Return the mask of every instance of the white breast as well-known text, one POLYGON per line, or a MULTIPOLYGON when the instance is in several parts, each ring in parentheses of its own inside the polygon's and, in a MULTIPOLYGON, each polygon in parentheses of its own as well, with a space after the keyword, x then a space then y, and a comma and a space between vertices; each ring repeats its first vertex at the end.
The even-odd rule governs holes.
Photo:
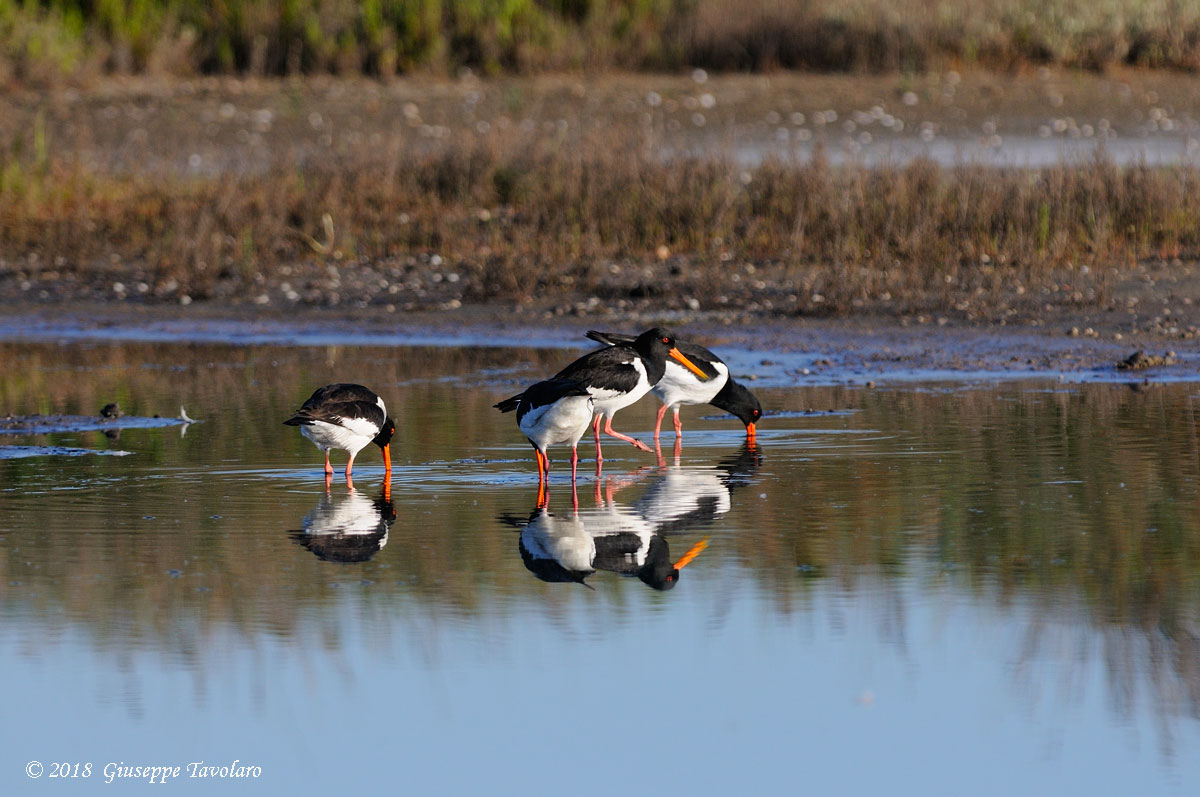
POLYGON ((696 375, 672 359, 668 359, 664 376, 653 389, 654 393, 665 404, 670 407, 682 404, 704 404, 710 402, 725 385, 729 374, 727 366, 723 363, 714 363, 714 368, 718 371, 718 375, 706 381, 700 381, 696 375))
POLYGON ((576 517, 560 518, 547 514, 542 514, 525 526, 521 533, 522 543, 534 558, 553 560, 569 571, 582 572, 591 570, 595 554, 594 542, 576 517))
POLYGON ((634 389, 626 394, 617 391, 591 387, 587 388, 595 401, 594 413, 612 416, 620 409, 634 403, 650 391, 651 387, 644 364, 639 357, 633 359, 632 364, 638 374, 638 382, 634 389))
POLYGON ((381 511, 371 499, 359 492, 352 492, 336 503, 324 498, 303 520, 303 528, 306 533, 312 535, 326 535, 330 534, 351 535, 375 534, 388 529, 381 511))
POLYGON ((657 528, 695 513, 704 516, 695 518, 698 522, 706 519, 711 520, 728 512, 731 507, 730 491, 720 471, 715 468, 694 468, 677 466, 669 469, 660 480, 653 484, 636 504, 638 510, 647 521, 657 528))
POLYGON ((375 424, 364 419, 344 419, 343 425, 333 424, 318 420, 309 425, 301 426, 301 433, 322 450, 333 449, 345 450, 355 454, 371 442, 379 431, 375 424))
POLYGON ((522 417, 518 424, 523 433, 540 448, 544 450, 551 445, 560 443, 575 444, 587 430, 593 416, 592 398, 586 396, 567 396, 553 403, 531 410, 522 417))

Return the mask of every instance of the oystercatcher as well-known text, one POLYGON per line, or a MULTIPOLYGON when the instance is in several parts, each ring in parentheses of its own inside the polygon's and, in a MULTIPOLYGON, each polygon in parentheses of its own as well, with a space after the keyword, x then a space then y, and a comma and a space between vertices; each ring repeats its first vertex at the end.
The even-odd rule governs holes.
POLYGON ((395 522, 397 514, 391 498, 390 481, 385 479, 380 497, 374 500, 352 488, 343 499, 335 502, 327 489, 316 507, 304 517, 301 529, 289 532, 290 538, 310 551, 322 560, 351 563, 368 561, 387 544, 390 526, 395 522))
POLYGON ((673 563, 666 538, 642 517, 617 504, 572 513, 566 517, 555 516, 544 506, 538 506, 524 522, 503 514, 500 519, 521 529, 518 546, 523 563, 538 579, 549 582, 579 583, 590 588, 585 579, 599 569, 637 578, 655 590, 666 591, 677 584, 681 571, 708 546, 707 538, 701 540, 673 563))
POLYGON ((539 483, 539 504, 543 499, 545 486, 549 473, 549 460, 547 449, 551 444, 566 443, 572 446, 571 463, 572 485, 576 480, 578 458, 577 444, 592 421, 594 400, 586 388, 576 381, 556 378, 535 383, 518 396, 516 415, 518 426, 534 447, 538 465, 539 483))
MULTIPOLYGON (((604 432, 648 452, 653 451, 643 443, 612 428, 612 418, 618 410, 635 402, 647 393, 663 377, 668 357, 673 358, 701 378, 706 378, 704 373, 678 350, 672 332, 656 327, 645 332, 628 342, 614 345, 584 355, 560 371, 554 378, 572 380, 584 387, 594 399, 593 420, 597 466, 603 461, 600 442, 600 422, 605 419, 604 432)), ((517 395, 493 405, 505 413, 518 407, 522 395, 517 395)))
MULTIPOLYGON (((664 375, 652 390, 663 401, 657 415, 654 438, 658 441, 663 418, 668 408, 672 410, 676 438, 683 436, 679 410, 680 405, 709 403, 736 416, 745 424, 748 438, 753 440, 756 433, 756 424, 762 413, 761 405, 753 393, 731 377, 727 365, 714 353, 696 344, 677 342, 678 349, 703 372, 705 378, 699 378, 673 362, 667 361, 664 375)), ((634 338, 628 335, 591 330, 587 332, 587 338, 610 345, 628 345, 634 338)))
POLYGON ((367 388, 356 384, 340 383, 325 386, 316 390, 294 415, 283 423, 290 426, 301 426, 301 433, 325 452, 325 472, 330 475, 333 471, 329 458, 329 449, 347 450, 350 456, 344 473, 349 481, 356 453, 372 442, 382 449, 386 476, 391 474, 390 442, 395 431, 395 424, 388 415, 382 398, 367 388))

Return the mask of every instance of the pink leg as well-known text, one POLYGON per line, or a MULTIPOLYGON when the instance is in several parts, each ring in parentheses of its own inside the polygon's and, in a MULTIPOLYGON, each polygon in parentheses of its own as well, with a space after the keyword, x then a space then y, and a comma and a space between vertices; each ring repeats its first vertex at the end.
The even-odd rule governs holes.
POLYGON ((604 432, 616 438, 624 441, 630 443, 641 450, 652 453, 652 450, 647 445, 636 439, 618 432, 612 428, 611 417, 607 417, 604 432))
POLYGON ((682 436, 682 429, 678 406, 673 411, 673 419, 675 434, 678 441, 682 436))
POLYGON ((575 445, 573 445, 571 461, 572 477, 572 499, 573 509, 577 514, 579 510, 579 504, 576 479, 578 458, 577 450, 575 445))
POLYGON ((329 449, 325 449, 325 457, 324 470, 327 475, 332 475, 333 471, 329 456, 329 449))
POLYGON ((599 473, 599 466, 603 460, 600 439, 600 431, 601 415, 596 415, 593 422, 593 427, 596 451, 596 461, 599 473))
POLYGON ((667 404, 663 404, 659 409, 657 413, 654 437, 655 441, 657 442, 660 436, 661 424, 667 408, 667 404))
POLYGON ((355 454, 351 453, 345 469, 345 474, 348 480, 351 476, 352 470, 355 454))

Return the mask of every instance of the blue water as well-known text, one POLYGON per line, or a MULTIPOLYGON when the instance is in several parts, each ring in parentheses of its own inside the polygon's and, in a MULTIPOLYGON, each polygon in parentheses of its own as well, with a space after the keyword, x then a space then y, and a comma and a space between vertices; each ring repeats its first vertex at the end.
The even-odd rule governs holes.
MULTIPOLYGON (((413 348, 330 352, 299 347, 185 347, 115 343, 104 357, 172 362, 176 370, 84 369, 70 385, 0 375, 1 412, 79 412, 118 395, 127 412, 149 415, 182 404, 201 422, 187 429, 128 429, 113 441, 94 431, 14 438, 14 442, 133 452, 125 457, 36 457, 0 462, 0 786, 6 794, 45 794, 53 762, 93 765, 69 790, 104 787, 106 764, 180 766, 170 788, 282 794, 348 790, 509 794, 726 794, 762 790, 849 794, 1192 793, 1200 775, 1200 561, 1194 385, 1136 393, 1120 385, 883 385, 878 390, 771 388, 759 391, 768 412, 754 448, 745 447, 740 425, 710 408, 684 409, 685 440, 677 462, 667 433, 662 462, 622 444, 605 444, 605 470, 598 481, 584 439, 576 515, 562 451, 555 449, 548 519, 538 515, 532 455, 510 419, 489 406, 559 353, 513 353, 510 371, 413 348), (339 472, 326 491, 317 450, 279 422, 316 382, 369 372, 393 407, 405 407, 390 494, 384 492, 378 453, 362 453, 351 491, 339 472), (580 583, 543 582, 522 557, 523 526, 533 519, 576 543, 618 532, 669 547, 669 561, 706 544, 667 591, 599 566, 580 583), (188 778, 187 764, 227 765, 234 760, 262 771, 244 783, 188 778), (24 770, 34 760, 46 769, 35 781, 24 770)), ((620 413, 616 427, 645 438, 656 408, 650 402, 620 413)), ((65 343, 59 358, 98 356, 65 343)), ((142 789, 145 779, 120 778, 122 789, 142 789)))

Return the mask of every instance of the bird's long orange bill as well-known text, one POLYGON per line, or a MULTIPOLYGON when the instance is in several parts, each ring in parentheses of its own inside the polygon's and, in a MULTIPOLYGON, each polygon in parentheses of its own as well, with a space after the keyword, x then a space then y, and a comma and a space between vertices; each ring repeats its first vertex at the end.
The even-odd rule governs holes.
POLYGON ((704 538, 697 543, 678 560, 674 564, 675 569, 682 569, 700 554, 708 545, 709 538, 704 538))
POLYGON ((706 380, 709 378, 706 374, 687 358, 676 348, 672 348, 668 353, 671 357, 679 362, 695 374, 702 380, 706 380))
POLYGON ((755 441, 756 433, 756 425, 753 423, 751 423, 746 425, 747 440, 751 442, 755 441))
POLYGON ((385 473, 389 475, 392 469, 390 453, 390 444, 383 446, 382 449, 385 467, 385 473))

